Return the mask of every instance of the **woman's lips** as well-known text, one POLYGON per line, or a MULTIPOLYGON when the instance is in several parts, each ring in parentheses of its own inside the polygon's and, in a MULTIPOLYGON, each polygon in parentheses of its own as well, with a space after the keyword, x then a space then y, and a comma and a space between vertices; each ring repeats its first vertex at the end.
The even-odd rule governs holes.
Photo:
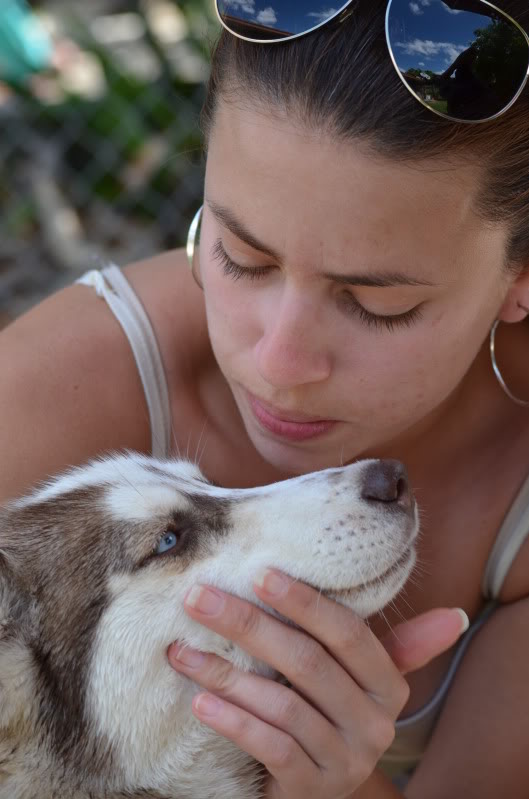
POLYGON ((284 413, 253 396, 250 392, 246 392, 251 410, 259 423, 266 429, 277 436, 296 441, 302 441, 322 435, 330 430, 337 424, 336 420, 311 419, 300 414, 284 413))

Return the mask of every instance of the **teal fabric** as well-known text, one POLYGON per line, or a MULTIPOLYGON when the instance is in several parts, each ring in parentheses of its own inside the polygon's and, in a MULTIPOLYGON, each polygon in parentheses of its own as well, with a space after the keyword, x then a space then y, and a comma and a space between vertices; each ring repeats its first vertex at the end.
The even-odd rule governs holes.
POLYGON ((0 78, 7 81, 22 82, 28 75, 46 68, 50 62, 52 51, 52 43, 45 29, 24 0, 0 0, 0 78))

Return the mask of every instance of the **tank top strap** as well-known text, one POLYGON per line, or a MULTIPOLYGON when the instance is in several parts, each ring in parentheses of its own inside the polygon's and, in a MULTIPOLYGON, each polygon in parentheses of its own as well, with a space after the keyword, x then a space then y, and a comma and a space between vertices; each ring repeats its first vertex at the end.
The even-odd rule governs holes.
POLYGON ((132 287, 117 265, 109 265, 100 270, 90 270, 75 282, 91 286, 100 297, 104 298, 121 326, 130 344, 142 383, 150 419, 152 443, 152 453, 154 457, 164 458, 169 456, 171 445, 171 420, 169 394, 163 364, 154 331, 144 308, 132 287))
POLYGON ((524 542, 529 535, 529 476, 524 483, 502 524, 489 557, 482 579, 482 591, 485 598, 497 599, 509 570, 524 542))

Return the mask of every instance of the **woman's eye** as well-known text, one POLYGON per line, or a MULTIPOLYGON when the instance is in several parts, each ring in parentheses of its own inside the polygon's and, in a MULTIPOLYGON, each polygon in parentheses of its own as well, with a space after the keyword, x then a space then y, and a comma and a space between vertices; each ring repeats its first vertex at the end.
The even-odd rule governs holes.
POLYGON ((369 311, 357 301, 355 297, 346 291, 342 296, 342 300, 343 306, 347 313, 351 314, 359 318, 363 323, 369 327, 377 329, 385 328, 391 331, 398 327, 410 327, 422 317, 422 303, 404 313, 396 315, 383 315, 375 314, 369 311))
POLYGON ((159 555, 163 554, 168 551, 174 548, 178 544, 179 538, 175 532, 171 531, 166 531, 163 536, 158 543, 154 554, 159 555))
MULTIPOLYGON (((341 294, 340 303, 347 313, 360 319, 362 323, 371 328, 393 330, 397 327, 410 327, 422 317, 422 303, 404 313, 396 315, 382 315, 372 313, 359 303, 353 295, 346 291, 341 294)), ((243 278, 254 280, 265 277, 273 268, 272 266, 262 267, 243 267, 236 263, 228 256, 220 238, 213 245, 211 256, 221 263, 224 274, 236 280, 243 278)))
POLYGON ((272 267, 243 267, 235 263, 227 254, 220 239, 218 239, 213 246, 211 253, 212 257, 220 262, 222 266, 224 274, 231 277, 236 280, 242 278, 246 278, 253 280, 263 277, 268 274, 272 267))

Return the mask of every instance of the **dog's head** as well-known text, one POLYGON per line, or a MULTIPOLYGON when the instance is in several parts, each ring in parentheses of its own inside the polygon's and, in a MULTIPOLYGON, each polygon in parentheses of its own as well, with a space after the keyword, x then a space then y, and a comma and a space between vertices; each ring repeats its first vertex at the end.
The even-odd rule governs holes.
MULTIPOLYGON (((418 516, 402 465, 395 462, 364 461, 339 469, 331 469, 260 488, 243 490, 223 489, 210 484, 195 465, 182 461, 161 461, 131 453, 105 458, 71 471, 4 509, 0 520, 0 738, 38 739, 65 768, 86 776, 86 785, 135 790, 140 787, 164 790, 186 778, 193 786, 193 759, 197 752, 208 758, 217 784, 219 767, 228 773, 230 766, 215 764, 215 753, 232 746, 196 721, 189 710, 197 686, 168 667, 167 648, 174 639, 222 656, 241 668, 274 677, 271 668, 192 620, 183 610, 183 598, 192 585, 205 582, 259 604, 251 585, 261 567, 273 566, 315 587, 366 617, 383 607, 400 590, 413 568, 418 516)), ((185 795, 209 796, 205 786, 185 795)))

